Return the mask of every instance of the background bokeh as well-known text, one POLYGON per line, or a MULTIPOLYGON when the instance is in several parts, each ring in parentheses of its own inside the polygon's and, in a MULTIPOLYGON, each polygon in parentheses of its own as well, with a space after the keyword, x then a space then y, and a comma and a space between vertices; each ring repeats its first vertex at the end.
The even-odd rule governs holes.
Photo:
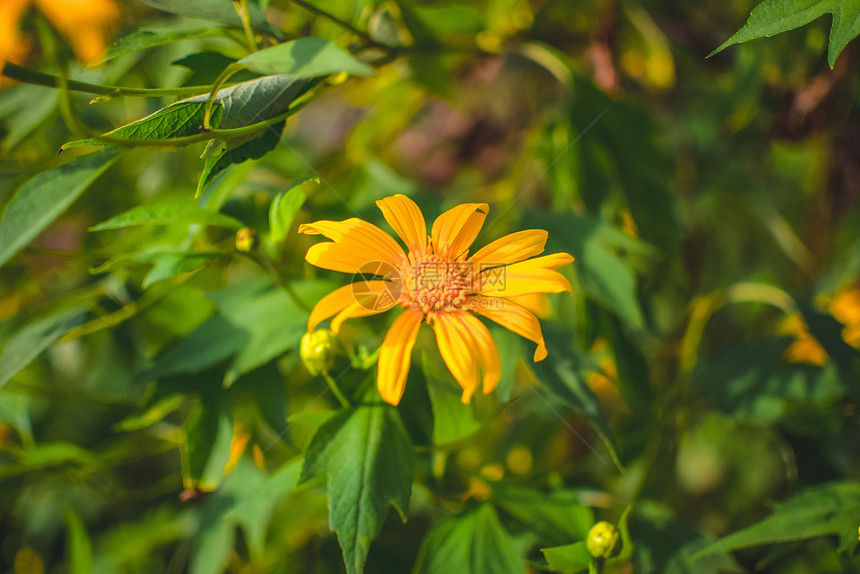
MULTIPOLYGON (((350 0, 311 3, 368 35, 364 37, 294 1, 262 2, 270 26, 286 39, 315 35, 351 49, 375 70, 369 77, 329 76, 309 104, 289 119, 270 152, 220 171, 194 200, 204 165, 204 143, 173 149, 134 148, 121 156, 70 208, 0 270, 0 346, 44 320, 23 346, 43 352, 0 390, 0 569, 25 574, 64 572, 341 572, 345 569, 337 539, 328 527, 328 501, 322 476, 297 485, 306 444, 338 407, 322 379, 311 376, 298 358, 309 307, 347 278, 306 265, 303 255, 315 239, 295 233, 300 222, 358 216, 385 227, 374 201, 397 192, 411 196, 430 219, 455 204, 477 200, 491 205, 478 245, 528 227, 549 230, 548 252, 569 251, 577 261, 564 271, 575 292, 525 302, 540 315, 551 357, 535 366, 532 343, 493 329, 504 360, 499 391, 464 407, 427 329, 418 339, 405 398, 397 410, 415 449, 415 479, 405 525, 392 509, 368 554, 367 573, 422 571, 503 572, 522 559, 516 571, 538 572, 548 564, 540 549, 582 541, 595 520, 617 521, 629 504, 632 553, 612 569, 635 573, 860 572, 854 553, 860 524, 858 380, 860 369, 860 55, 855 41, 828 67, 829 16, 787 33, 710 53, 744 24, 754 1, 516 0, 397 2, 350 0), (173 202, 220 212, 255 230, 260 245, 236 250, 235 229, 199 223, 90 229, 136 206, 173 202), (282 239, 269 228, 272 199, 301 179, 306 199, 282 239), (766 519, 785 500, 766 530, 696 561, 696 550, 766 519), (504 544, 497 566, 479 553, 504 544)), ((0 39, 0 61, 91 84, 151 89, 210 85, 225 66, 249 53, 242 28, 200 19, 199 2, 84 2, 71 23, 44 0, 20 4, 12 31, 0 39), (126 54, 86 69, 113 40, 144 28, 212 31, 126 54)), ((105 97, 0 78, 0 207, 30 178, 95 148, 59 150, 61 145, 127 124, 175 102, 178 97, 105 97)), ((390 315, 348 321, 333 372, 346 392, 359 394, 375 379, 374 353, 390 315)))

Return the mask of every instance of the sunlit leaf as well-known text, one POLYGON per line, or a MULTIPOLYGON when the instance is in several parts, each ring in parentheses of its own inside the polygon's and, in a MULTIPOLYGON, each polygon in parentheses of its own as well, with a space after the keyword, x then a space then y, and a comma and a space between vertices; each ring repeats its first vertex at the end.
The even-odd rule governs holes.
MULTIPOLYGON (((221 90, 215 97, 211 125, 218 128, 229 129, 243 127, 268 120, 287 111, 291 103, 305 85, 305 81, 279 75, 253 79, 221 90)), ((185 138, 198 135, 202 132, 206 106, 209 99, 209 93, 176 102, 146 117, 106 133, 98 138, 76 141, 65 144, 64 149, 86 146, 129 145, 146 148, 149 141, 157 149, 162 149, 161 144, 177 139, 177 145, 185 145, 185 138)), ((255 132, 221 144, 224 148, 233 147, 273 130, 277 133, 277 128, 262 126, 259 133, 255 132)))
POLYGON ((242 163, 250 159, 259 159, 277 147, 280 142, 283 129, 285 124, 281 123, 263 128, 260 132, 254 133, 249 141, 231 141, 230 145, 239 144, 234 147, 227 149, 221 153, 207 158, 199 180, 196 195, 200 195, 208 183, 223 170, 234 164, 242 163))
POLYGON ((233 409, 232 398, 228 391, 224 391, 215 386, 202 393, 201 400, 186 422, 185 432, 186 436, 183 451, 183 469, 185 488, 190 489, 198 488, 205 491, 211 491, 219 485, 231 452, 231 443, 233 436, 233 409))
POLYGON ((278 243, 283 241, 289 231, 295 216, 304 203, 307 197, 302 185, 307 182, 312 181, 320 182, 318 177, 313 176, 299 179, 291 183, 289 187, 276 196, 269 208, 269 225, 272 243, 278 243))
POLYGON ((555 249, 568 252, 576 258, 574 265, 586 294, 601 305, 635 327, 641 327, 644 321, 637 297, 637 279, 630 266, 616 254, 620 249, 643 256, 651 256, 652 250, 647 244, 616 229, 604 225, 589 217, 578 216, 573 213, 528 213, 526 220, 529 225, 549 231, 550 243, 555 249))
POLYGON ((716 49, 711 55, 721 51, 729 46, 754 39, 771 36, 800 27, 813 21, 825 14, 832 14, 833 18, 828 47, 828 61, 832 69, 839 55, 848 43, 860 33, 860 0, 766 0, 753 9, 745 26, 716 49))
POLYGON ((492 506, 487 503, 434 526, 423 542, 412 574, 446 574, 452 572, 467 574, 484 574, 493 573, 524 574, 526 570, 525 564, 510 536, 504 528, 492 506))
POLYGON ((82 320, 85 312, 82 308, 71 308, 27 324, 10 339, 0 355, 0 387, 2 387, 41 353, 82 320))
POLYGON ((772 515, 744 529, 732 533, 714 542, 695 554, 694 559, 712 554, 728 552, 759 545, 813 538, 828 535, 839 535, 839 551, 849 550, 857 545, 857 517, 860 512, 860 484, 852 481, 847 482, 833 482, 810 488, 783 502, 776 503, 772 515))
POLYGON ((396 410, 387 404, 357 406, 343 411, 323 424, 315 434, 306 452, 301 482, 320 475, 327 475, 331 529, 337 533, 347 570, 351 574, 357 574, 363 571, 371 541, 377 537, 388 512, 389 505, 393 505, 404 521, 410 496, 413 477, 413 447, 396 410))
POLYGON ((183 225, 198 224, 218 226, 236 229, 242 228, 243 224, 234 218, 223 214, 202 209, 190 202, 166 202, 162 201, 138 206, 98 224, 90 228, 91 231, 100 231, 140 225, 171 225, 176 224, 183 225))
POLYGON ((198 27, 194 28, 140 28, 125 36, 120 37, 109 47, 98 63, 99 64, 121 56, 159 46, 186 40, 206 38, 223 36, 223 31, 213 27, 198 27))
POLYGON ((283 74, 298 79, 315 77, 344 72, 353 75, 373 75, 373 69, 355 58, 352 54, 338 47, 332 42, 320 38, 304 37, 258 51, 238 61, 236 66, 262 74, 283 74))
POLYGON ((561 490, 545 493, 533 489, 500 482, 494 485, 494 504, 521 522, 529 529, 541 536, 541 541, 550 544, 559 544, 584 539, 594 522, 594 515, 591 509, 583 505, 578 494, 572 491, 561 490))
POLYGON ((575 574, 588 571, 592 558, 586 546, 586 542, 582 540, 578 542, 557 547, 543 548, 541 550, 549 566, 550 570, 557 572, 563 572, 567 574, 575 574))
POLYGON ((301 458, 295 458, 285 464, 271 475, 266 475, 244 456, 226 478, 218 490, 208 497, 198 512, 195 541, 195 547, 190 570, 193 574, 218 574, 224 571, 234 546, 236 528, 241 526, 253 557, 261 557, 264 547, 266 530, 277 500, 295 487, 301 470, 301 458))
POLYGON ((618 459, 609 423, 601 410, 597 397, 585 381, 579 357, 571 350, 572 343, 565 341, 565 336, 560 329, 550 326, 544 326, 544 333, 549 356, 544 361, 534 364, 533 368, 540 384, 545 385, 552 393, 575 411, 585 416, 607 447, 614 464, 620 468, 621 464, 618 459))
MULTIPOLYGON (((231 0, 138 0, 161 10, 171 13, 219 22, 238 28, 242 28, 242 22, 231 0)), ((267 33, 273 33, 271 26, 258 6, 253 2, 248 2, 250 23, 256 30, 267 33)))
MULTIPOLYGON (((259 367, 290 349, 297 349, 301 337, 306 331, 307 314, 296 303, 287 292, 266 282, 244 283, 241 287, 217 292, 211 292, 207 295, 218 305, 219 311, 230 323, 248 334, 248 339, 232 361, 225 376, 224 385, 229 386, 241 375, 259 367)), ((294 288, 301 292, 305 287, 300 284, 294 284, 294 288)))
POLYGON ((42 172, 31 179, 21 187, 7 205, 0 221, 0 266, 4 265, 12 256, 29 243, 72 204, 117 158, 114 152, 105 150, 76 159, 59 167, 42 172))
POLYGON ((461 440, 477 432, 482 426, 480 421, 476 418, 474 404, 463 405, 460 399, 462 392, 448 371, 435 362, 425 353, 422 357, 422 366, 433 413, 433 442, 437 445, 445 445, 461 440))
POLYGON ((92 571, 92 545, 87 530, 86 526, 77 513, 70 509, 66 515, 67 532, 66 541, 66 548, 68 559, 68 567, 70 574, 90 574, 92 571))

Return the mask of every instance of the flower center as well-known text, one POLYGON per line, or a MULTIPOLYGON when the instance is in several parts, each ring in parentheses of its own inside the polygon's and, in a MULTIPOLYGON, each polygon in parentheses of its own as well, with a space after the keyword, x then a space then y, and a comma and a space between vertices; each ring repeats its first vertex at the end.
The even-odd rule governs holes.
POLYGON ((431 253, 427 253, 406 262, 401 269, 401 275, 404 280, 401 304, 427 313, 433 311, 454 311, 465 307, 468 296, 474 293, 474 281, 473 264, 466 261, 453 261, 446 257, 431 253))

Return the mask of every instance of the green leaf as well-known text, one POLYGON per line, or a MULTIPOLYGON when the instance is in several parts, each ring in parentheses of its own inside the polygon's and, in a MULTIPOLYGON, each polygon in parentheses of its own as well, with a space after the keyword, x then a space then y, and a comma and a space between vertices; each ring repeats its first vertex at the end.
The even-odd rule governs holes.
MULTIPOLYGON (((145 142, 160 142, 172 139, 183 138, 199 134, 202 128, 206 104, 205 100, 194 98, 176 102, 150 115, 106 133, 100 136, 106 140, 95 138, 70 142, 62 146, 63 150, 86 146, 105 146, 125 142, 135 143, 145 148, 145 142)), ((220 121, 222 110, 221 106, 215 106, 211 125, 217 126, 220 121)))
MULTIPOLYGON (((302 336, 306 331, 307 313, 298 307, 286 292, 265 281, 255 283, 243 283, 231 289, 207 293, 208 297, 218 305, 219 311, 230 323, 248 334, 248 339, 232 361, 224 378, 224 385, 229 386, 241 375, 256 369, 290 349, 297 349, 302 336)), ((304 288, 300 283, 294 282, 293 288, 300 292, 304 288)))
POLYGON ((572 544, 540 549, 548 563, 550 570, 558 572, 563 572, 569 574, 575 574, 588 571, 592 558, 586 546, 586 542, 583 540, 572 544))
POLYGON ((175 375, 200 371, 227 359, 241 350, 248 341, 249 336, 246 330, 234 324, 221 315, 217 314, 206 320, 187 336, 179 340, 176 345, 168 347, 159 355, 154 366, 140 375, 141 380, 152 380, 175 375))
POLYGON ((235 229, 243 228, 243 223, 232 217, 200 208, 190 202, 167 202, 163 201, 135 207, 123 213, 89 228, 91 232, 123 228, 140 225, 169 225, 176 224, 181 225, 200 224, 225 227, 235 229))
MULTIPOLYGON (((270 119, 286 112, 293 101, 305 85, 305 81, 279 75, 254 79, 220 90, 215 97, 211 125, 216 128, 227 129, 239 128, 270 119)), ((64 145, 63 149, 85 146, 102 146, 115 144, 132 145, 145 148, 150 141, 156 149, 163 149, 163 142, 179 140, 176 145, 186 145, 179 139, 199 135, 203 126, 205 111, 210 95, 202 94, 194 97, 178 101, 146 117, 101 135, 105 140, 95 138, 70 142, 64 145)), ((235 138, 236 142, 226 142, 222 144, 227 148, 237 147, 250 137, 261 137, 255 130, 255 133, 235 138)), ((262 133, 277 132, 275 127, 260 127, 262 133)))
POLYGON ((199 488, 205 491, 214 490, 219 484, 230 456, 233 433, 233 406, 230 394, 216 386, 205 390, 202 394, 200 402, 188 418, 185 429, 186 439, 182 453, 185 484, 186 489, 199 488))
POLYGON ((617 378, 620 392, 633 412, 641 416, 646 416, 649 412, 653 396, 650 384, 649 365, 643 354, 635 345, 630 335, 618 319, 607 312, 601 312, 603 330, 612 347, 614 357, 617 368, 617 378))
POLYGON ((860 33, 860 0, 765 0, 751 11, 747 24, 709 55, 715 54, 732 45, 763 37, 768 37, 803 26, 829 12, 833 17, 828 48, 828 62, 831 68, 846 45, 860 33))
MULTIPOLYGON (((207 157, 198 185, 196 196, 200 195, 207 184, 216 176, 230 165, 242 163, 250 159, 259 159, 269 152, 276 148, 280 141, 285 122, 280 123, 263 129, 262 135, 255 134, 253 138, 225 151, 219 155, 207 157)), ((238 142, 232 140, 231 145, 238 142)))
MULTIPOLYGON (((224 378, 224 386, 229 387, 242 375, 260 367, 291 349, 296 349, 306 329, 307 313, 296 304, 285 291, 264 280, 241 284, 225 290, 208 292, 206 296, 219 307, 219 311, 174 345, 163 351, 152 368, 139 376, 146 381, 184 373, 197 372, 233 357, 224 378)), ((299 294, 310 291, 315 297, 323 287, 315 282, 294 282, 293 287, 299 294)))
MULTIPOLYGON (((230 0, 138 0, 153 7, 166 12, 224 23, 237 28, 242 28, 242 23, 233 4, 230 0)), ((253 28, 261 32, 273 34, 274 31, 260 8, 253 2, 248 3, 250 22, 253 28)))
POLYGON ((140 28, 131 33, 116 40, 107 50, 99 60, 92 65, 98 65, 117 57, 159 46, 186 40, 206 38, 223 36, 223 31, 217 28, 207 27, 198 27, 194 28, 140 28))
POLYGON ((285 74, 297 79, 318 77, 343 72, 353 75, 373 75, 373 68, 359 61, 349 52, 340 48, 332 42, 320 38, 304 37, 258 51, 238 61, 236 66, 262 74, 285 74))
POLYGON ((4 125, 5 131, 0 149, 5 152, 13 149, 53 116, 58 108, 59 98, 59 93, 46 93, 43 87, 23 84, 4 89, 4 97, 0 104, 0 118, 9 118, 4 125))
POLYGON ((45 350, 52 345, 69 330, 80 322, 86 310, 79 308, 74 308, 59 312, 53 315, 28 323, 9 340, 0 356, 0 387, 3 386, 45 350))
POLYGON ((637 504, 635 528, 638 543, 634 560, 636 572, 643 574, 738 574, 749 572, 737 564, 729 555, 722 553, 714 554, 694 560, 692 558, 694 554, 712 541, 703 534, 693 525, 679 521, 672 509, 652 501, 644 501, 637 504))
POLYGON ((487 503, 434 526, 423 542, 412 574, 448 574, 454 572, 461 574, 492 574, 497 573, 514 574, 526 572, 525 564, 510 536, 505 530, 492 506, 487 503))
POLYGON ((25 390, 18 392, 8 388, 0 389, 0 423, 4 423, 9 425, 16 430, 25 441, 32 442, 33 434, 30 416, 30 411, 31 395, 25 390))
POLYGON ((74 160, 57 168, 44 171, 32 178, 21 187, 7 205, 0 221, 0 267, 37 236, 75 201, 112 163, 117 158, 113 151, 100 151, 74 160))
POLYGON ((774 513, 758 523, 729 535, 709 545, 694 555, 694 559, 718 553, 723 553, 760 545, 806 539, 829 535, 838 535, 840 540, 839 551, 845 551, 857 546, 857 517, 860 513, 860 483, 853 481, 828 483, 808 489, 783 502, 774 504, 774 513))
POLYGON ((693 371, 693 380, 720 409, 734 417, 770 422, 784 421, 791 423, 795 430, 806 430, 815 435, 825 430, 832 421, 832 413, 826 406, 837 404, 844 394, 844 385, 835 366, 831 363, 822 367, 802 364, 787 364, 781 359, 791 340, 788 336, 757 341, 749 341, 730 348, 712 360, 703 362, 693 371))
POLYGON ((312 180, 319 184, 319 178, 314 176, 299 179, 291 183, 287 189, 276 196, 269 209, 269 216, 270 238, 273 243, 279 243, 284 240, 291 227, 294 217, 306 200, 307 196, 301 185, 312 180))
MULTIPOLYGON (((188 55, 172 62, 172 65, 181 66, 191 70, 192 75, 183 82, 183 86, 201 86, 213 84, 227 67, 234 64, 236 60, 218 52, 206 51, 188 55)), ((255 73, 244 71, 231 77, 232 82, 244 82, 257 78, 255 73)))
POLYGON ((142 287, 145 289, 151 285, 160 281, 185 273, 192 271, 204 265, 212 258, 212 254, 204 253, 166 252, 154 254, 152 260, 154 264, 142 281, 142 287))
POLYGON ((520 337, 514 333, 506 329, 491 324, 490 328, 491 334, 498 347, 501 361, 501 377, 496 392, 501 402, 505 403, 509 401, 512 393, 516 377, 516 366, 522 356, 522 342, 520 337))
POLYGON ((441 368, 424 352, 422 358, 422 368, 424 373, 433 414, 433 442, 437 445, 444 445, 454 443, 468 437, 480 430, 482 425, 475 415, 474 404, 463 405, 460 399, 462 392, 448 371, 441 368))
POLYGON ((577 215, 571 212, 563 213, 532 212, 526 215, 527 226, 549 230, 549 244, 555 249, 568 252, 576 258, 575 267, 581 283, 587 295, 606 309, 623 319, 633 327, 642 327, 644 322, 637 296, 636 278, 629 264, 621 259, 617 253, 624 251, 642 257, 651 257, 654 253, 653 248, 634 237, 628 235, 619 230, 602 224, 593 218, 577 215))
POLYGON ((66 548, 68 560, 68 569, 70 574, 90 574, 92 571, 92 545, 85 524, 77 513, 70 509, 66 513, 67 532, 66 543, 66 548))
POLYGON ((260 559, 264 551, 266 528, 270 520, 277 499, 295 488, 301 469, 301 458, 295 458, 286 463, 271 475, 266 475, 244 456, 226 477, 217 491, 208 496, 198 515, 196 531, 194 538, 195 545, 190 571, 194 574, 220 574, 224 571, 234 548, 236 527, 242 527, 251 556, 260 559))
POLYGON ((244 375, 236 381, 235 386, 237 390, 248 395, 255 404, 266 422, 277 435, 279 439, 285 442, 289 441, 287 418, 287 389, 284 378, 273 361, 244 375))
POLYGON ((122 432, 127 432, 137 430, 148 427, 164 419, 166 416, 184 406, 187 400, 185 395, 180 393, 176 393, 163 396, 141 413, 132 413, 114 425, 113 429, 122 432))
POLYGON ((362 573, 371 541, 379 534, 390 505, 394 506, 403 521, 410 496, 413 477, 413 447, 396 410, 385 403, 355 407, 343 411, 323 424, 314 435, 306 453, 301 482, 320 475, 327 475, 331 529, 337 533, 347 570, 351 574, 362 573))
POLYGON ((556 396, 575 411, 585 416, 607 447, 615 465, 621 471, 622 467, 617 455, 608 421, 600 409, 597 397, 585 382, 579 359, 573 351, 571 343, 567 341, 570 337, 557 327, 548 324, 543 326, 548 352, 548 359, 532 365, 539 382, 547 387, 556 396))
POLYGON ((590 508, 582 505, 578 493, 571 491, 561 490, 545 493, 529 488, 499 482, 493 485, 494 503, 521 522, 532 531, 540 535, 542 541, 552 544, 561 544, 575 540, 581 540, 585 538, 594 522, 594 515, 590 508))

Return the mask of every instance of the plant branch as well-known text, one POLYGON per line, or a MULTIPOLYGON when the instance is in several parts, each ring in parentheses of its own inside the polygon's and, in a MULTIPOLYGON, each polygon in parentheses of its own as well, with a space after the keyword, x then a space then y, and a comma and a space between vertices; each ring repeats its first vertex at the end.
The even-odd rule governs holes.
MULTIPOLYGON (((211 86, 194 86, 174 88, 135 88, 116 86, 105 86, 71 80, 67 80, 67 90, 112 97, 125 96, 151 97, 170 96, 192 96, 208 92, 211 86)), ((48 87, 58 89, 62 87, 63 80, 56 76, 33 70, 6 62, 2 71, 2 75, 23 83, 48 87)))
MULTIPOLYGON (((291 2, 311 13, 327 19, 365 40, 375 45, 378 45, 369 35, 368 33, 357 28, 345 21, 322 9, 302 0, 291 0, 291 2)), ((388 48, 385 46, 381 46, 379 47, 388 48)))

